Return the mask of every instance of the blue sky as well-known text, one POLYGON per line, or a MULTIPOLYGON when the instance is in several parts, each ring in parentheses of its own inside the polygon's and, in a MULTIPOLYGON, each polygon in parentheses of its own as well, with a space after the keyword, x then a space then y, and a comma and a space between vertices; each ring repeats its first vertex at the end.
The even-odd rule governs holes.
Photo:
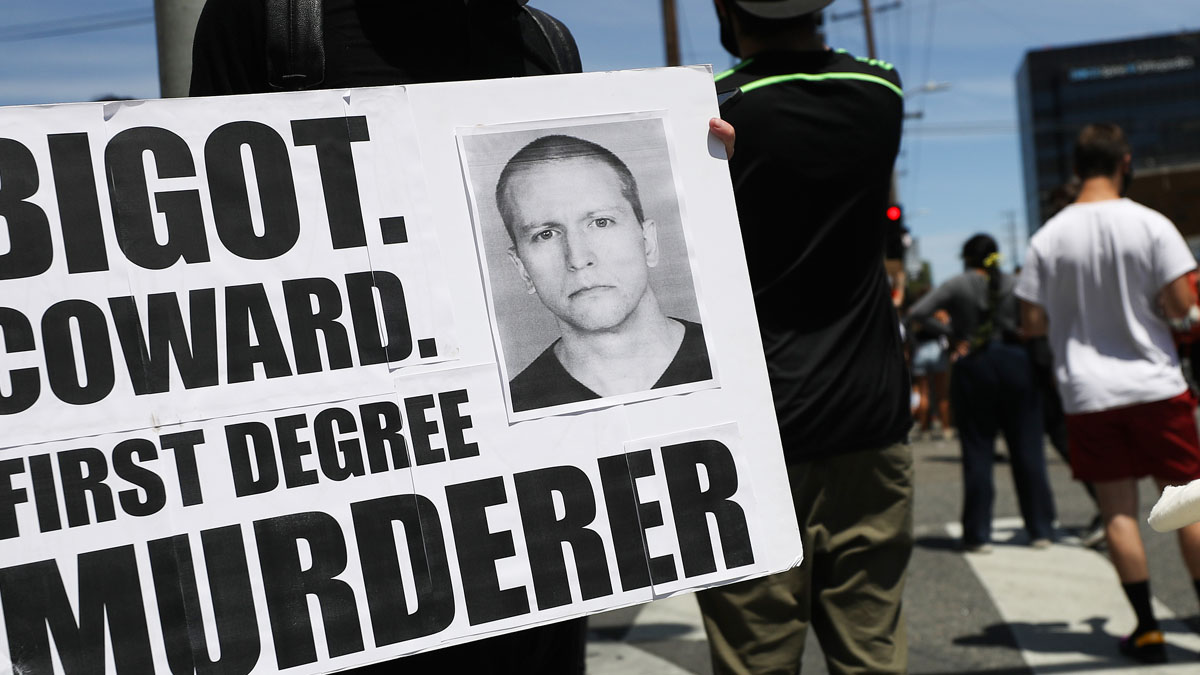
MULTIPOLYGON (((900 195, 923 257, 931 261, 936 279, 943 280, 961 270, 956 254, 962 242, 977 231, 990 232, 1000 241, 1009 265, 1013 260, 1006 212, 1015 212, 1019 254, 1023 256, 1026 228, 1016 126, 1014 75, 1023 55, 1028 49, 1200 29, 1200 0, 902 0, 901 8, 880 12, 876 18, 876 42, 881 57, 896 64, 910 91, 929 81, 950 83, 947 90, 908 96, 908 109, 924 111, 923 119, 908 123, 898 168, 900 195)), ((0 106, 89 100, 107 94, 143 98, 159 96, 154 27, 145 20, 153 11, 153 0, 112 0, 99 4, 77 0, 8 0, 0 5, 0 106), (132 25, 101 31, 14 41, 45 25, 70 26, 69 21, 101 13, 132 25)), ((570 27, 579 42, 586 70, 606 70, 664 65, 659 3, 652 0, 532 0, 532 4, 559 17, 570 27)), ((712 63, 718 71, 733 62, 717 43, 717 27, 711 0, 677 0, 684 63, 712 63)), ((866 53, 861 19, 827 20, 828 43, 861 54, 866 53)), ((861 8, 861 0, 835 0, 828 13, 839 14, 861 8)), ((875 0, 876 5, 892 4, 892 0, 875 0)))

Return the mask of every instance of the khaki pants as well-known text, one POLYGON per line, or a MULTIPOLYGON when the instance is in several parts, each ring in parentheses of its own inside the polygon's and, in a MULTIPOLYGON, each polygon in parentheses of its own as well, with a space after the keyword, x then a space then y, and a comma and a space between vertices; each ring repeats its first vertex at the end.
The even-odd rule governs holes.
POLYGON ((798 672, 809 624, 815 629, 831 673, 904 673, 907 668, 907 635, 901 605, 906 569, 913 545, 912 522, 913 467, 909 446, 900 443, 880 450, 861 451, 789 465, 789 476, 804 548, 803 565, 779 574, 698 592, 716 675, 793 675, 798 672))

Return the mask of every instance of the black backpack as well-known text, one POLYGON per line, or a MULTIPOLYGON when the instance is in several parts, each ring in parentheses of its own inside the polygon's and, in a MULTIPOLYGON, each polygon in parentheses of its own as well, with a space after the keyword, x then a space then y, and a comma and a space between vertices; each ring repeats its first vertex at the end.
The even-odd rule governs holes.
MULTIPOLYGON (((300 90, 314 88, 325 80, 325 55, 322 20, 322 0, 265 0, 267 11, 267 78, 272 87, 283 90, 300 90)), ((555 63, 549 64, 557 73, 575 73, 583 71, 578 48, 566 26, 549 14, 525 5, 523 0, 517 0, 528 20, 521 22, 522 38, 527 45, 545 44, 555 63)))

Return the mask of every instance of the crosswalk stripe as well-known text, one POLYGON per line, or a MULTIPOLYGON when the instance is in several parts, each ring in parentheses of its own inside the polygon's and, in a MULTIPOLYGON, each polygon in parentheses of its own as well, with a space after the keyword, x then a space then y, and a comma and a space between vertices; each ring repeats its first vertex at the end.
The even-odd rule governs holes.
POLYGON ((604 642, 589 642, 587 649, 587 657, 586 672, 590 675, 694 675, 689 672, 664 659, 626 643, 604 642))
POLYGON ((635 623, 627 635, 626 640, 632 643, 658 641, 664 640, 705 641, 706 637, 697 603, 694 594, 688 593, 658 600, 648 604, 639 614, 635 623))
MULTIPOLYGON (((991 554, 967 554, 967 561, 988 592, 996 608, 1013 633, 1026 663, 1035 672, 1062 672, 1065 667, 1096 672, 1198 672, 1197 652, 1200 648, 1200 638, 1179 621, 1168 607, 1155 600, 1155 610, 1167 639, 1169 665, 1131 669, 1128 661, 1116 651, 1117 637, 1131 632, 1137 622, 1120 588, 1114 568, 1104 556, 1086 548, 1059 543, 1040 551, 1026 545, 1021 518, 1003 518, 993 521, 993 541, 997 544, 991 554)), ((945 527, 948 535, 959 539, 962 526, 952 522, 945 527)))
POLYGON ((640 643, 668 641, 702 641, 706 639, 694 595, 688 593, 658 600, 645 605, 638 614, 635 622, 620 643, 606 642, 589 642, 587 658, 587 674, 592 675, 692 675, 687 671, 636 646, 640 643))

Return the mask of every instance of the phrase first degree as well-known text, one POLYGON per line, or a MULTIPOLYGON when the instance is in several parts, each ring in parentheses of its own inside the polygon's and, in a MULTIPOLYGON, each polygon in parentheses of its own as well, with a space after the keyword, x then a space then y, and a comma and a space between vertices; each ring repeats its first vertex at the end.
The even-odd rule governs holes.
MULTIPOLYGON (((158 180, 197 177, 194 159, 186 140, 167 129, 145 125, 116 133, 104 148, 104 169, 117 243, 130 263, 149 270, 163 270, 181 261, 191 264, 210 262, 210 251, 198 189, 149 191, 145 155, 152 155, 158 180), (165 225, 165 241, 155 235, 154 210, 162 214, 165 225)), ((299 239, 301 219, 287 143, 274 128, 256 121, 235 121, 219 126, 208 136, 203 149, 215 231, 222 246, 234 255, 247 260, 269 260, 289 252, 299 239), (261 208, 262 233, 255 232, 242 148, 249 148, 261 208)), ((72 274, 110 270, 97 183, 88 134, 80 132, 47 135, 47 141, 67 271, 72 274)), ((367 246, 351 143, 370 140, 365 116, 297 120, 290 122, 294 145, 314 148, 328 218, 330 241, 333 250, 367 246)), ((49 270, 55 258, 51 225, 45 210, 31 200, 42 182, 33 152, 19 141, 0 137, 0 222, 5 224, 9 250, 0 257, 0 281, 38 276, 49 270)), ((402 216, 381 219, 385 243, 395 243, 396 230, 403 231, 402 216)))

